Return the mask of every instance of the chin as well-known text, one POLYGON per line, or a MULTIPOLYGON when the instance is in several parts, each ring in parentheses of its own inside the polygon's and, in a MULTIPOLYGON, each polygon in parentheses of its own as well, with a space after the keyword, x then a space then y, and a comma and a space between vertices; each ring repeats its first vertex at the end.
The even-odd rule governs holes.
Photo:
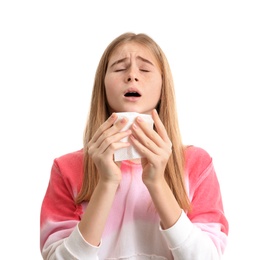
POLYGON ((153 109, 149 110, 133 107, 126 107, 124 108, 116 109, 112 109, 112 112, 133 112, 141 114, 147 114, 151 115, 152 111, 152 110, 153 109))
POLYGON ((134 108, 124 108, 122 109, 118 109, 114 111, 116 112, 131 112, 142 113, 142 110, 134 108))

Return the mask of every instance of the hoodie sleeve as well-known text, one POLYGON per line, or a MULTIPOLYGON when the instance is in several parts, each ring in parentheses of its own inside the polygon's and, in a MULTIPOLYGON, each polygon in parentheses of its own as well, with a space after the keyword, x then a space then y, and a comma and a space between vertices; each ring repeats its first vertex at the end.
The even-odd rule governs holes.
POLYGON ((216 173, 213 166, 212 159, 207 152, 200 148, 194 147, 189 147, 186 156, 186 174, 192 210, 188 213, 182 212, 181 216, 174 226, 166 230, 161 231, 163 234, 175 259, 182 259, 189 260, 193 259, 202 260, 220 260, 223 254, 227 243, 228 227, 228 223, 224 213, 220 188, 216 173))
POLYGON ((97 256, 99 247, 92 246, 85 241, 78 229, 78 225, 82 212, 82 208, 80 205, 76 205, 74 200, 77 189, 75 186, 75 181, 71 171, 80 173, 76 170, 78 165, 65 165, 55 160, 52 167, 49 183, 42 204, 40 218, 40 247, 43 259, 56 259, 60 260, 75 259, 98 259, 97 256))

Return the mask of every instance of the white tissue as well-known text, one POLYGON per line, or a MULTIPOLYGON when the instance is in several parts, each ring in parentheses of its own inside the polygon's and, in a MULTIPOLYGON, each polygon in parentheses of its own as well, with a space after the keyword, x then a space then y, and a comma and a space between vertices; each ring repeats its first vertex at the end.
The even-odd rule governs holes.
MULTIPOLYGON (((136 117, 138 116, 142 117, 144 121, 148 123, 151 128, 153 128, 154 123, 151 115, 146 114, 142 114, 134 112, 122 112, 120 113, 115 113, 119 116, 118 117, 116 121, 120 119, 125 117, 129 120, 128 121, 126 125, 121 131, 124 131, 130 128, 136 117)), ((142 157, 133 146, 132 144, 131 146, 117 150, 115 151, 114 156, 114 161, 120 161, 133 159, 140 158, 142 157)), ((124 137, 126 138, 121 139, 121 142, 128 142, 128 137, 124 137)))

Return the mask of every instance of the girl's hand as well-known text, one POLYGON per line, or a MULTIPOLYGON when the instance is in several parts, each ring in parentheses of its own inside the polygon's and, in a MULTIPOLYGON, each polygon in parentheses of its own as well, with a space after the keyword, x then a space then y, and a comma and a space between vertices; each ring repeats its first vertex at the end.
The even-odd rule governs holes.
POLYGON ((172 144, 167 134, 166 130, 157 113, 156 110, 153 110, 152 115, 157 132, 149 128, 147 124, 139 116, 136 121, 132 126, 133 133, 130 137, 133 144, 138 151, 144 158, 142 158, 143 173, 142 178, 145 185, 153 184, 159 181, 164 181, 164 172, 168 161, 172 151, 172 144))
POLYGON ((114 182, 119 183, 121 179, 120 162, 114 162, 114 152, 119 149, 130 146, 130 143, 124 142, 120 142, 121 139, 131 134, 131 130, 120 132, 119 131, 124 127, 128 120, 124 118, 116 122, 117 116, 114 112, 98 129, 88 144, 88 152, 95 164, 99 172, 100 176, 100 180, 108 182, 114 182))

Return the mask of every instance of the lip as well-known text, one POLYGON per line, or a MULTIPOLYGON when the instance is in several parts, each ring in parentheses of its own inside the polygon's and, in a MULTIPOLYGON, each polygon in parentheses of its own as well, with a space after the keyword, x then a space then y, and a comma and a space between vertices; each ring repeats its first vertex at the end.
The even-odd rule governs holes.
POLYGON ((127 101, 134 102, 138 101, 141 97, 142 96, 138 97, 130 96, 131 97, 124 96, 124 99, 127 101))

